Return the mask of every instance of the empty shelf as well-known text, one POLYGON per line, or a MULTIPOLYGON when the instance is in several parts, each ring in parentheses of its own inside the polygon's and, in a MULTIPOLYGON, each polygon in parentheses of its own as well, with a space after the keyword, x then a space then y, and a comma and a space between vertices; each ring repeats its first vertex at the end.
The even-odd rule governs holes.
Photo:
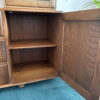
POLYGON ((38 48, 51 47, 55 47, 57 46, 53 43, 47 40, 32 40, 34 41, 30 40, 25 41, 21 40, 23 41, 14 41, 9 45, 9 49, 19 49, 32 48, 38 48))
POLYGON ((29 82, 41 80, 52 78, 57 76, 56 70, 46 62, 38 62, 36 63, 31 63, 25 64, 21 64, 13 66, 13 81, 14 83, 29 82))

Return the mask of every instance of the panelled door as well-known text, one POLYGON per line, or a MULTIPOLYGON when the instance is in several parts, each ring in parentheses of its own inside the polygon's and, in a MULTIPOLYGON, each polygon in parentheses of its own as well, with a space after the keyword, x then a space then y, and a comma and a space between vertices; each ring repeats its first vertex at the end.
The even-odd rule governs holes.
MULTIPOLYGON (((75 12, 63 14, 64 29, 63 34, 64 32, 63 50, 63 54, 62 71, 62 76, 64 76, 75 88, 75 85, 78 91, 80 88, 81 94, 82 92, 84 96, 89 97, 86 95, 92 95, 90 96, 97 95, 96 92, 94 94, 93 87, 93 82, 96 86, 97 85, 95 89, 98 87, 98 92, 100 89, 100 83, 98 83, 98 81, 96 81, 96 76, 100 75, 100 71, 98 72, 100 66, 98 66, 98 70, 96 70, 98 64, 100 65, 97 60, 100 60, 100 57, 98 57, 99 52, 100 53, 98 49, 100 49, 100 21, 96 18, 100 18, 100 16, 97 15, 99 14, 95 14, 98 16, 93 16, 93 18, 91 17, 93 14, 91 11, 90 12, 86 11, 83 11, 79 12, 75 12), (97 71, 96 75, 95 72, 96 71, 97 71), (94 81, 95 81, 97 82, 95 83, 94 81), (95 78, 94 76, 95 73, 95 78)), ((94 10, 95 13, 94 14, 96 13, 94 10)))

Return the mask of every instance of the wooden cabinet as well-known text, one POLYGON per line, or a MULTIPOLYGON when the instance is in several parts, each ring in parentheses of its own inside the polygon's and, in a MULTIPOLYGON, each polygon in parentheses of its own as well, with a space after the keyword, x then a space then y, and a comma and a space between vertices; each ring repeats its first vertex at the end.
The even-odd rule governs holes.
POLYGON ((6 62, 6 53, 5 46, 5 42, 4 41, 0 41, 0 62, 6 62))
POLYGON ((18 6, 31 7, 37 7, 50 8, 54 8, 55 6, 55 0, 24 0, 26 1, 20 0, 5 0, 6 5, 9 6, 18 6))
POLYGON ((100 11, 99 9, 93 10, 84 11, 68 13, 63 13, 58 11, 52 10, 47 10, 28 8, 23 8, 9 7, 8 8, 4 8, 0 9, 3 10, 3 16, 2 14, 3 20, 3 30, 5 38, 5 42, 1 42, 1 61, 7 61, 8 65, 5 67, 1 67, 1 80, 0 80, 3 85, 0 85, 1 88, 19 85, 30 83, 43 80, 54 78, 59 76, 60 77, 68 83, 80 93, 89 100, 98 100, 98 97, 100 93, 100 89, 99 86, 100 82, 98 77, 100 72, 99 69, 99 52, 100 46, 99 48, 100 42, 100 27, 99 29, 100 23, 100 14, 99 16, 100 11), (4 43, 6 43, 6 47, 5 47, 4 43), (95 88, 95 93, 94 91, 95 88), (5 49, 6 48, 6 52, 5 49))
POLYGON ((9 83, 9 76, 8 71, 8 67, 6 63, 0 63, 0 85, 7 84, 9 83))

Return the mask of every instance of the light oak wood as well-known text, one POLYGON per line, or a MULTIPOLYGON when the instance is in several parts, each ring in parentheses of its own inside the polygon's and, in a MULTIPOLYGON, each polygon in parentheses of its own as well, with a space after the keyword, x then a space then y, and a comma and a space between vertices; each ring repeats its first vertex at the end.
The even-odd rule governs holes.
POLYGON ((24 3, 23 0, 5 0, 5 4, 8 6, 23 6, 36 7, 47 7, 45 8, 52 7, 50 8, 55 7, 55 0, 26 0, 24 3))
POLYGON ((9 49, 19 49, 32 48, 39 48, 52 47, 56 47, 56 45, 50 41, 48 40, 28 40, 24 41, 14 41, 9 45, 9 49))
POLYGON ((54 9, 48 8, 40 8, 28 7, 24 7, 10 6, 6 6, 8 7, 0 8, 0 11, 11 11, 24 12, 34 12, 38 13, 36 12, 40 13, 38 12, 43 13, 62 13, 62 11, 58 11, 54 9))
POLYGON ((38 62, 36 63, 32 63, 34 64, 28 63, 30 64, 24 64, 14 65, 13 68, 14 69, 13 76, 13 82, 16 83, 24 82, 31 81, 35 80, 35 79, 43 77, 46 78, 48 75, 52 77, 53 75, 55 77, 57 74, 54 68, 49 64, 47 63, 49 62, 38 62))

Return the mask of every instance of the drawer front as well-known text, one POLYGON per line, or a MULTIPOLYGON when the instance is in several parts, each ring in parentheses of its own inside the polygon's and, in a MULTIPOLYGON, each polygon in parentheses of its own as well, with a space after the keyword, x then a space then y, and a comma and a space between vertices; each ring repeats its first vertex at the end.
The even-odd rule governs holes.
POLYGON ((7 61, 6 58, 6 53, 5 46, 5 42, 4 41, 0 41, 0 62, 6 62, 7 61))
POLYGON ((55 7, 55 0, 24 0, 26 1, 20 0, 6 0, 6 5, 9 6, 24 6, 29 7, 27 6, 36 7, 55 7))
POLYGON ((7 64, 2 64, 4 65, 0 65, 0 85, 6 84, 9 83, 9 79, 8 70, 7 64))
POLYGON ((2 28, 2 22, 1 11, 0 14, 0 37, 4 36, 3 35, 2 28))

